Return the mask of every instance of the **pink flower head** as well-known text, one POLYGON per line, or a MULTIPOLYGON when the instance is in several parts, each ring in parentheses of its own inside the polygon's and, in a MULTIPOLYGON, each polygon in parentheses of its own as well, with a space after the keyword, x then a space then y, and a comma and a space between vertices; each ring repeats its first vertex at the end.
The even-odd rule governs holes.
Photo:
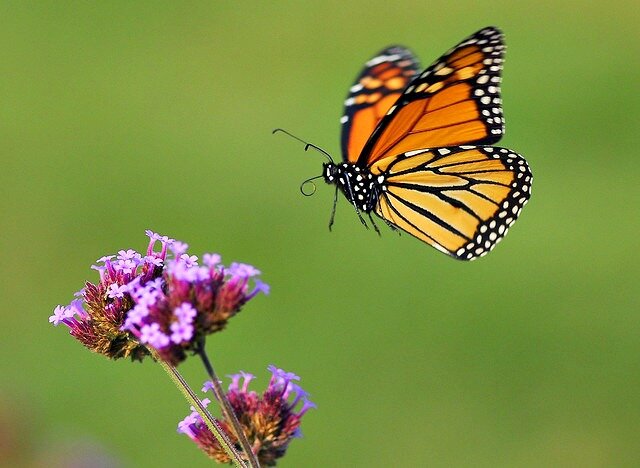
MULTIPOLYGON (((247 389, 254 378, 252 374, 241 372, 230 376, 231 382, 227 395, 232 408, 249 439, 249 444, 257 450, 255 454, 262 465, 273 466, 278 458, 284 456, 291 440, 300 436, 300 427, 301 419, 307 411, 316 405, 307 399, 308 394, 292 381, 299 380, 298 376, 273 366, 269 366, 272 376, 269 385, 262 395, 247 389)), ((231 461, 211 432, 206 426, 197 412, 193 412, 178 424, 178 432, 186 434, 211 458, 221 463, 227 463, 231 461)), ((220 424, 233 443, 237 440, 227 421, 223 419, 220 424)), ((212 383, 206 381, 202 391, 212 389, 212 383)))
POLYGON ((120 250, 116 255, 102 256, 92 268, 100 272, 99 282, 93 283, 87 282, 77 299, 68 306, 57 306, 48 320, 55 325, 65 324, 69 329, 71 334, 88 348, 111 358, 128 357, 140 360, 149 353, 146 346, 154 347, 163 359, 175 364, 185 359, 188 352, 194 352, 204 336, 224 329, 229 319, 238 313, 245 304, 259 293, 268 293, 268 286, 255 277, 259 272, 256 268, 246 264, 235 263, 227 270, 220 263, 220 256, 216 254, 204 254, 202 267, 198 263, 198 257, 187 252, 188 244, 146 230, 149 241, 145 255, 131 249, 120 250))

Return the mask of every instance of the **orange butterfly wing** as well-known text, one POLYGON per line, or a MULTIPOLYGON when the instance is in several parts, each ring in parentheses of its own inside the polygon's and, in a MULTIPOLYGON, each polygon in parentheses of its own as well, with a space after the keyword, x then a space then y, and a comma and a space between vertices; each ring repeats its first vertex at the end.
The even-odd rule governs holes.
POLYGON ((345 102, 345 110, 341 119, 342 127, 342 145, 343 161, 355 163, 358 159, 366 142, 380 121, 391 107, 398 99, 409 83, 419 70, 419 65, 416 58, 408 49, 398 46, 392 46, 381 51, 366 63, 365 67, 352 86, 345 102))
POLYGON ((406 152, 394 158, 386 158, 372 165, 371 171, 382 187, 375 212, 387 221, 447 254, 462 260, 472 260, 489 252, 504 237, 531 195, 532 174, 524 158, 508 149, 482 146, 460 146, 406 152))
MULTIPOLYGON (((379 123, 364 146, 357 160, 358 164, 368 166, 378 160, 420 148, 430 148, 469 144, 487 145, 497 142, 504 133, 504 125, 499 86, 505 47, 501 33, 497 28, 489 27, 481 30, 466 39, 444 55, 413 80, 379 123)), ((353 152, 349 149, 349 161, 353 161, 353 152)), ((360 146, 354 144, 353 150, 360 146)))

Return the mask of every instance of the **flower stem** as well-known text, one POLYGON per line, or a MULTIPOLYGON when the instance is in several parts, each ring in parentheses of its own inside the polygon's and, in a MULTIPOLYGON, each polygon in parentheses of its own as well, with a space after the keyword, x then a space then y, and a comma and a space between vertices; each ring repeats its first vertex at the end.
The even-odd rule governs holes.
POLYGON ((201 402, 175 367, 162 359, 162 357, 151 347, 147 347, 154 359, 158 362, 167 373, 176 386, 183 394, 187 400, 195 409, 199 413, 206 425, 224 449, 227 454, 238 467, 244 468, 247 466, 229 438, 216 420, 201 402))
POLYGON ((246 455, 250 467, 255 468, 260 468, 259 462, 233 410, 229 402, 217 376, 207 355, 202 340, 197 347, 197 353, 201 358, 204 366, 212 382, 214 394, 221 405, 222 411, 228 421, 231 425, 239 441, 243 451, 246 455))

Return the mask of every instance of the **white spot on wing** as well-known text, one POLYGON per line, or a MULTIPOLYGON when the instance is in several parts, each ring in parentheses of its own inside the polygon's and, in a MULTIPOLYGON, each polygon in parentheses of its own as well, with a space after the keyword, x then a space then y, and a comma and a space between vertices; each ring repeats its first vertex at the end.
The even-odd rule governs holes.
POLYGON ((366 67, 371 67, 379 64, 385 62, 390 62, 398 60, 402 57, 401 56, 397 54, 392 54, 394 55, 381 55, 370 60, 366 63, 366 67))
POLYGON ((432 245, 438 250, 446 254, 450 254, 449 253, 444 247, 439 244, 434 242, 432 245))
POLYGON ((405 156, 410 157, 419 154, 423 153, 430 150, 426 149, 418 149, 420 150, 416 150, 405 152, 405 156))

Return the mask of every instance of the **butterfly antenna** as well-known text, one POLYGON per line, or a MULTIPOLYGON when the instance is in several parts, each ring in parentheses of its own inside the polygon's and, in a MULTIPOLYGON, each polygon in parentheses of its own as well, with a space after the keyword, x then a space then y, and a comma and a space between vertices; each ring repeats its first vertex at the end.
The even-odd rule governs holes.
POLYGON ((306 152, 310 148, 314 149, 326 156, 331 163, 335 164, 335 162, 329 153, 323 149, 311 143, 309 143, 302 139, 281 128, 277 128, 272 131, 272 134, 277 134, 275 133, 281 132, 299 141, 305 145, 304 149, 306 152))

